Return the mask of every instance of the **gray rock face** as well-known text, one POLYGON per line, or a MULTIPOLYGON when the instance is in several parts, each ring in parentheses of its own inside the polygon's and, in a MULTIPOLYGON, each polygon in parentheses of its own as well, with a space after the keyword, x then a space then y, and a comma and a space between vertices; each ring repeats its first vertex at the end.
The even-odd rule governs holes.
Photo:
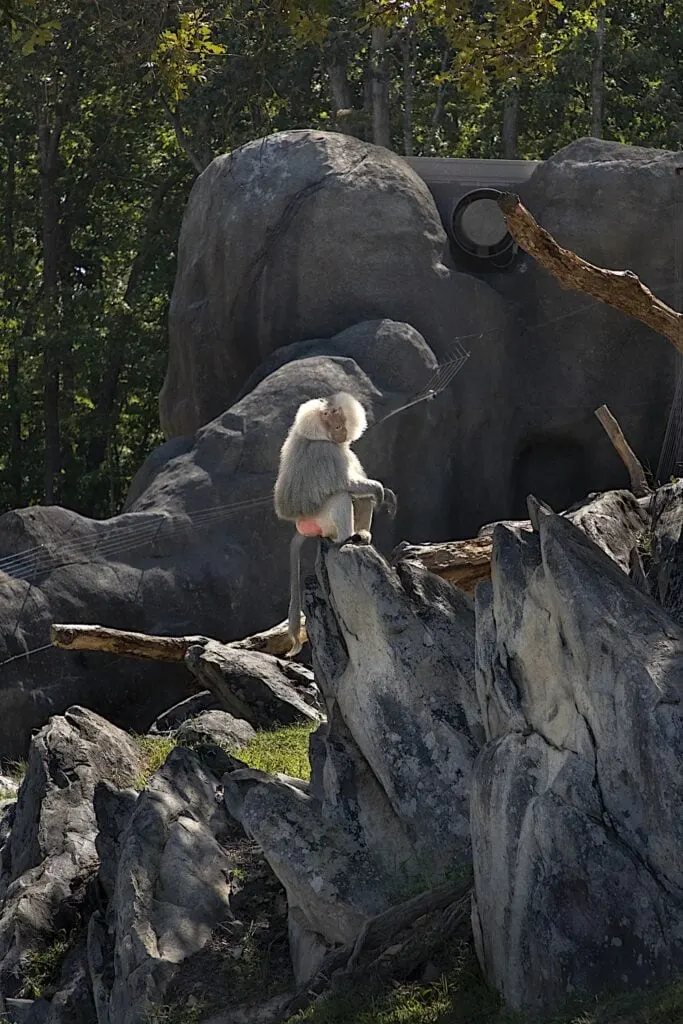
POLYGON ((230 860, 214 836, 224 818, 215 798, 215 782, 191 751, 176 747, 139 797, 120 843, 115 890, 108 908, 108 921, 114 944, 114 978, 109 999, 109 1013, 112 1024, 146 1024, 151 1008, 162 1004, 164 992, 178 963, 202 948, 217 925, 231 919, 229 874, 230 860))
POLYGON ((219 699, 206 689, 185 699, 159 715, 148 731, 153 735, 161 735, 173 733, 187 721, 206 711, 220 709, 219 699))
MULTIPOLYGON (((627 316, 581 293, 564 290, 529 257, 522 257, 510 275, 493 275, 492 282, 519 326, 507 354, 509 377, 502 407, 512 413, 508 425, 514 438, 509 473, 511 504, 508 514, 519 517, 526 494, 532 492, 559 511, 590 491, 628 486, 627 474, 603 431, 597 425, 593 410, 605 402, 618 420, 635 452, 644 463, 656 468, 674 388, 675 349, 659 335, 627 316), (628 362, 627 374, 613 372, 628 362)), ((673 170, 680 161, 679 154, 584 138, 574 142, 543 163, 519 189, 521 198, 538 222, 562 244, 598 266, 633 270, 662 300, 676 306, 676 242, 675 191, 681 185, 673 170)))
POLYGON ((27 772, 20 788, 12 830, 3 850, 3 871, 0 880, 0 988, 5 995, 17 995, 21 959, 28 951, 44 949, 60 928, 74 924, 87 897, 87 887, 99 867, 95 841, 97 829, 93 800, 96 785, 104 779, 123 786, 132 784, 137 766, 137 752, 129 737, 86 709, 73 706, 62 716, 53 718, 32 740, 27 772))
POLYGON ((246 651, 209 641, 206 645, 189 647, 185 662, 201 684, 209 687, 220 699, 222 708, 228 712, 228 716, 243 720, 256 728, 270 728, 310 721, 319 721, 321 716, 318 710, 319 697, 311 671, 303 666, 259 652, 246 651))
POLYGON ((238 719, 227 713, 219 710, 205 712, 183 723, 176 732, 176 737, 180 743, 213 743, 228 747, 243 747, 256 737, 256 732, 249 723, 242 719, 238 719))
POLYGON ((246 769, 228 774, 223 778, 226 806, 258 843, 288 894, 295 973, 301 984, 316 966, 310 950, 324 942, 351 942, 366 919, 382 910, 408 885, 439 883, 449 871, 470 860, 469 790, 472 765, 483 737, 474 683, 473 647, 474 615, 471 601, 463 593, 414 564, 404 563, 394 572, 374 549, 347 544, 339 548, 327 546, 317 565, 317 582, 308 595, 306 612, 313 648, 315 675, 327 704, 328 720, 311 738, 311 784, 246 769))
MULTIPOLYGON (((632 585, 625 571, 565 517, 541 516, 538 534, 496 527, 491 582, 477 588, 477 682, 487 739, 473 772, 471 820, 476 899, 472 919, 480 958, 487 977, 512 1008, 532 1010, 560 1003, 573 995, 640 986, 668 978, 683 967, 683 824, 682 727, 683 631, 659 605, 632 585)), ((616 511, 610 531, 613 555, 619 549, 616 511)), ((628 536, 630 508, 623 506, 623 535, 628 536)))

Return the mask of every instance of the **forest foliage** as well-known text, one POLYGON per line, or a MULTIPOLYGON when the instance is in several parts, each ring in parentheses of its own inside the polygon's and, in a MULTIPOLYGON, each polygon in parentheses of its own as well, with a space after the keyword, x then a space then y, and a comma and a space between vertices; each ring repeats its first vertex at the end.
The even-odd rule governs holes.
POLYGON ((160 436, 156 403, 166 362, 166 322, 181 216, 193 181, 214 156, 274 131, 307 127, 344 131, 410 155, 544 158, 575 138, 591 135, 642 145, 681 149, 683 134, 683 0, 359 0, 144 0, 0 0, 0 174, 3 182, 0 240, 0 509, 53 502, 99 518, 119 510, 130 478, 160 436))

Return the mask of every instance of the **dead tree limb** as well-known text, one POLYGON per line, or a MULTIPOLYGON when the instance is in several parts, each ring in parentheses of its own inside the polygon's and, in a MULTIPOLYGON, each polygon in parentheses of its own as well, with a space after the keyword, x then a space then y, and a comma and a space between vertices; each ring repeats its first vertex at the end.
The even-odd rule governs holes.
POLYGON ((605 404, 594 411, 597 418, 603 427, 618 454, 628 471, 631 483, 631 490, 636 497, 645 497, 650 491, 643 467, 628 443, 616 419, 605 404))
POLYGON ((428 570, 438 576, 455 584, 471 596, 473 596, 477 583, 490 578, 492 543, 491 535, 464 540, 441 542, 431 544, 413 545, 404 542, 396 547, 389 556, 389 563, 395 566, 398 562, 407 559, 418 561, 428 570))
POLYGON ((556 278, 562 287, 584 292, 637 319, 668 339, 679 351, 683 353, 683 313, 675 311, 654 295, 631 270, 610 270, 588 263, 573 252, 560 246, 550 234, 538 224, 516 194, 504 193, 497 201, 504 216, 509 232, 518 245, 556 278))
MULTIPOLYGON (((173 637, 157 636, 114 629, 97 625, 73 624, 52 624, 50 638, 55 647, 72 651, 97 651, 150 660, 176 662, 183 662, 188 649, 193 646, 206 646, 208 638, 197 636, 173 637)), ((268 630, 225 645, 239 650, 256 651, 282 658, 292 644, 287 633, 287 623, 283 622, 268 630)), ((300 637, 305 643, 306 635, 302 626, 300 637)))
MULTIPOLYGON (((168 637, 119 630, 98 625, 54 623, 51 628, 50 641, 60 649, 72 651, 97 651, 150 660, 173 662, 183 662, 189 647, 207 645, 208 639, 200 636, 168 637)), ((490 578, 491 536, 427 545, 399 545, 390 557, 392 565, 401 559, 408 558, 421 562, 429 571, 457 585, 471 595, 479 581, 490 578)), ((266 653, 278 658, 283 658, 292 645, 287 630, 287 622, 283 621, 270 629, 224 645, 239 650, 266 653)), ((299 636, 303 645, 307 638, 303 617, 299 636)))

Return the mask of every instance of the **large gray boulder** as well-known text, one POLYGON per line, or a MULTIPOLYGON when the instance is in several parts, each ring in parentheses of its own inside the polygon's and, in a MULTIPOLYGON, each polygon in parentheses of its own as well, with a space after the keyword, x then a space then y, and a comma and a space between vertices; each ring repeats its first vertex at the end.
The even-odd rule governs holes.
MULTIPOLYGON (((660 336, 637 321, 580 292, 566 291, 529 256, 522 255, 511 274, 488 275, 517 325, 513 343, 506 353, 506 389, 496 406, 503 409, 513 440, 509 453, 508 477, 511 515, 520 517, 526 495, 531 491, 559 510, 590 492, 627 485, 627 477, 605 433, 598 427, 593 411, 605 402, 619 421, 631 445, 645 464, 656 470, 674 388, 676 349, 660 336)), ((595 139, 576 140, 543 163, 519 189, 521 199, 537 220, 562 244, 596 265, 634 271, 663 300, 676 307, 677 223, 673 213, 682 184, 674 172, 681 159, 678 153, 629 146, 595 139)))
POLYGON ((168 437, 189 436, 224 410, 235 399, 246 379, 270 354, 292 342, 329 337, 354 324, 384 316, 412 324, 441 356, 458 333, 480 332, 487 287, 467 275, 451 275, 444 264, 445 236, 433 199, 423 180, 397 154, 346 135, 305 130, 280 132, 216 158, 195 181, 185 213, 179 241, 177 274, 169 314, 170 351, 168 369, 160 399, 161 425, 168 437))
MULTIPOLYGON (((477 683, 487 741, 475 763, 472 786, 471 824, 476 898, 472 917, 479 956, 486 975, 512 1009, 531 1011, 560 1004, 572 996, 652 984, 677 974, 683 966, 683 737, 681 714, 683 667, 683 631, 655 601, 635 588, 618 562, 618 552, 629 545, 618 542, 617 512, 613 503, 612 558, 564 516, 540 515, 537 534, 502 526, 495 529, 492 581, 477 588, 477 683)), ((629 509, 624 505, 623 539, 630 535, 629 509)))

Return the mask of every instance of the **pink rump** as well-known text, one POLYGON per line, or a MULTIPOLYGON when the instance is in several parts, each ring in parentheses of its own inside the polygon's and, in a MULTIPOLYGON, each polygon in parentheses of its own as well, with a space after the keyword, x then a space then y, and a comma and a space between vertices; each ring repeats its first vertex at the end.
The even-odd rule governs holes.
POLYGON ((303 518, 296 521, 296 530, 302 535, 306 537, 317 537, 322 536, 322 530, 318 522, 315 518, 303 518))

